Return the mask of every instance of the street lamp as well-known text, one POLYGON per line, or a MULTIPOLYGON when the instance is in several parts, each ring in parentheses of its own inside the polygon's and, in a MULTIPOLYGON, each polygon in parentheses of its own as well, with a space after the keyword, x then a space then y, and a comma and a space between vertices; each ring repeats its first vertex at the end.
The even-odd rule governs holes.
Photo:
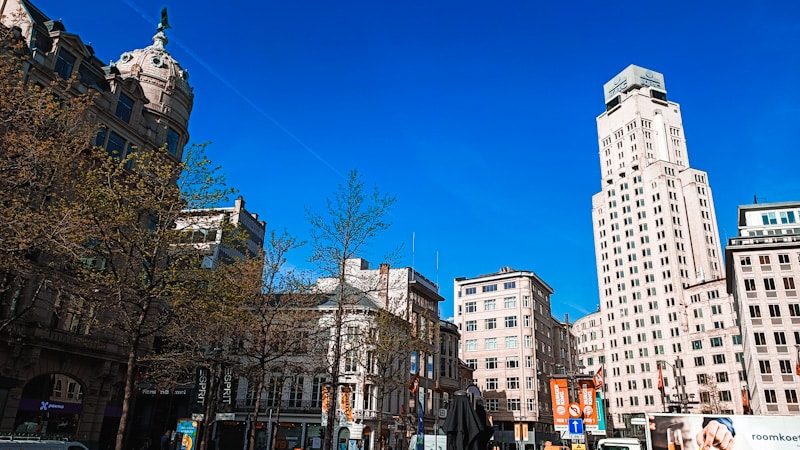
MULTIPOLYGON (((686 390, 686 385, 685 380, 682 379, 682 361, 678 358, 675 359, 675 366, 664 360, 658 360, 657 363, 660 364, 659 369, 661 369, 662 365, 667 365, 671 367, 675 381, 675 386, 674 386, 676 393, 672 395, 675 400, 669 403, 676 403, 680 409, 676 412, 683 413, 688 412, 689 399, 686 390)), ((663 401, 663 384, 662 386, 662 403, 663 401)), ((663 404, 664 408, 666 413, 666 404, 663 404)))

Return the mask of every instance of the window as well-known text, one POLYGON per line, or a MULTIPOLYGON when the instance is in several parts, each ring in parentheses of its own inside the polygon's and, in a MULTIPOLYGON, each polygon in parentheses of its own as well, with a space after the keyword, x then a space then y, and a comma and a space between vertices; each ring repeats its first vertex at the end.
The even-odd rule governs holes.
POLYGON ((497 390, 498 386, 498 379, 496 378, 487 378, 486 381, 486 390, 497 390))
POLYGON ((717 355, 713 355, 713 360, 714 364, 724 364, 725 362, 725 355, 723 354, 715 354, 717 355))
POLYGON ((484 300, 484 309, 487 311, 495 310, 496 306, 496 300, 494 299, 484 300))
POLYGON ((763 374, 772 374, 770 362, 769 360, 760 360, 759 363, 760 369, 760 373, 763 374))
POLYGON ((698 350, 702 349, 702 341, 700 340, 694 340, 696 341, 692 341, 692 349, 694 350, 698 350))
POLYGON ((121 92, 117 104, 115 115, 122 120, 129 124, 132 113, 134 102, 132 98, 121 92))
POLYGON ((508 328, 513 328, 517 326, 517 317, 515 316, 506 316, 505 319, 505 327, 508 328))
POLYGON ((63 49, 59 49, 57 55, 56 63, 54 69, 55 72, 63 79, 69 79, 72 73, 76 59, 74 55, 63 49))
POLYGON ((491 350, 496 349, 497 343, 497 339, 495 338, 487 338, 485 339, 484 348, 486 350, 491 350))
POLYGON ((786 402, 792 404, 797 404, 798 400, 797 391, 793 389, 787 389, 786 391, 785 389, 786 402))
POLYGON ((475 287, 465 288, 465 295, 471 295, 476 294, 476 289, 475 287))
POLYGON ((504 282, 503 287, 504 285, 504 289, 512 289, 516 288, 516 282, 514 281, 510 282, 504 282))
POLYGON ((517 348, 518 344, 518 341, 517 336, 509 336, 505 337, 505 347, 508 348, 517 348))
POLYGON ((784 277, 783 280, 784 285, 784 289, 789 290, 794 290, 795 288, 795 283, 793 277, 784 277))
POLYGON ((173 128, 169 128, 167 134, 167 138, 166 143, 168 152, 173 155, 178 155, 179 135, 173 128))
POLYGON ((776 391, 772 389, 766 389, 764 390, 765 398, 765 402, 769 404, 772 404, 777 403, 776 391))
POLYGON ((754 339, 755 345, 766 345, 766 341, 765 334, 762 332, 758 332, 754 333, 754 339))
POLYGON ((779 254, 778 256, 780 265, 781 264, 790 264, 789 254, 779 254))
POLYGON ((497 327, 496 322, 496 318, 493 318, 489 319, 485 319, 485 329, 489 330, 498 328, 497 327))
POLYGON ((759 258, 759 263, 762 265, 769 265, 770 263, 770 259, 769 255, 760 255, 759 258))
POLYGON ((699 356, 694 358, 694 363, 696 367, 704 366, 705 365, 704 358, 703 356, 699 356))
POLYGON ((795 317, 796 317, 800 316, 800 304, 789 304, 788 307, 790 316, 795 317))
POLYGON ((754 318, 759 318, 761 317, 760 306, 758 305, 750 305, 749 308, 750 312, 750 316, 754 318))
POLYGON ((497 369, 498 367, 498 361, 496 357, 489 357, 491 358, 486 358, 485 363, 486 370, 487 369, 497 369))
POLYGON ((775 289, 775 283, 773 278, 764 278, 764 282, 765 290, 770 291, 774 291, 775 289))
POLYGON ((477 311, 477 306, 476 302, 467 302, 465 305, 465 309, 467 313, 473 313, 477 311))
POLYGON ((291 385, 289 396, 289 406, 295 408, 301 406, 303 397, 304 377, 298 376, 291 385))
POLYGON ((788 360, 780 360, 779 363, 781 373, 785 374, 789 374, 793 373, 791 362, 788 360))
POLYGON ((743 266, 751 266, 751 260, 749 256, 744 257, 740 258, 740 264, 743 266))
POLYGON ((784 332, 774 332, 774 336, 776 345, 785 345, 787 344, 784 332))
POLYGON ((519 368, 519 361, 518 357, 514 356, 510 357, 506 357, 506 368, 519 368))
POLYGON ((521 403, 519 398, 509 398, 511 399, 507 399, 507 410, 510 411, 520 411, 521 407, 521 403))
POLYGON ((476 351, 477 349, 477 340, 473 339, 470 339, 465 341, 465 351, 476 351))
POLYGON ((776 304, 770 304, 772 305, 768 305, 770 317, 780 317, 780 306, 776 304))
POLYGON ((465 362, 468 367, 473 370, 477 370, 477 359, 467 359, 465 362))
POLYGON ((504 306, 506 309, 515 308, 516 306, 516 297, 505 297, 504 300, 504 306))
POLYGON ((491 285, 487 285, 482 287, 482 292, 490 292, 497 291, 497 285, 495 284, 491 285))
POLYGON ((711 347, 719 347, 723 346, 723 339, 720 337, 714 337, 710 339, 711 345, 711 347))
POLYGON ((718 372, 714 375, 716 375, 716 381, 719 383, 724 382, 728 382, 729 380, 728 373, 726 372, 718 372))
POLYGON ((476 331, 477 329, 477 324, 475 320, 468 320, 470 321, 466 321, 466 331, 470 332, 471 331, 476 331))
POLYGON ((499 400, 497 399, 484 399, 484 405, 486 410, 489 411, 496 411, 498 410, 499 400))
POLYGON ((106 146, 106 150, 108 154, 116 158, 122 158, 125 145, 125 139, 114 131, 111 131, 109 134, 108 141, 106 146))
POLYGON ((755 291, 756 289, 755 284, 755 280, 753 279, 745 279, 744 281, 745 287, 745 291, 755 291))
POLYGON ((507 379, 507 384, 506 388, 511 390, 512 389, 519 389, 520 384, 519 377, 510 377, 508 378, 507 379))

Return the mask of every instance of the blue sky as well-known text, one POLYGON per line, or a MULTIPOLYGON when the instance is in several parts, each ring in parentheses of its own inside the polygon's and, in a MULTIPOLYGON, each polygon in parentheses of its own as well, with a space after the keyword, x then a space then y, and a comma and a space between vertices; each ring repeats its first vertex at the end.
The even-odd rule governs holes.
MULTIPOLYGON (((737 205, 752 203, 754 195, 762 202, 800 200, 797 132, 800 128, 800 2, 790 0, 641 2, 576 1, 572 2, 437 0, 392 2, 339 0, 244 1, 175 0, 168 2, 170 23, 168 51, 189 71, 196 98, 190 124, 191 142, 211 142, 209 154, 247 201, 247 208, 266 220, 270 229, 287 230, 302 240, 309 237, 304 208, 321 211, 327 198, 350 169, 359 169, 368 185, 397 196, 392 229, 371 245, 365 256, 375 267, 396 245, 404 245, 402 263, 440 284, 443 317, 452 317, 453 278, 491 273, 506 265, 535 272, 554 288, 552 311, 556 317, 573 319, 595 310, 598 302, 591 217, 591 196, 601 189, 595 117, 604 111, 602 85, 631 63, 664 73, 669 99, 681 103, 690 164, 709 173, 722 240, 736 235, 737 205)), ((149 45, 165 2, 152 0, 37 0, 35 5, 93 46, 101 61, 117 60, 122 52, 149 45)), ((293 265, 309 269, 307 248, 290 258, 293 265)))

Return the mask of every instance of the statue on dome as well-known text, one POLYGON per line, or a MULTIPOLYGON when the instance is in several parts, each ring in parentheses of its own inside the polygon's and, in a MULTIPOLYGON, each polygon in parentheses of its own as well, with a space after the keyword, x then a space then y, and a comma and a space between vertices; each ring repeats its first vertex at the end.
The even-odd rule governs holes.
POLYGON ((161 20, 159 24, 158 25, 157 30, 158 32, 162 32, 166 29, 171 28, 171 27, 168 22, 167 7, 163 7, 161 11, 161 20))

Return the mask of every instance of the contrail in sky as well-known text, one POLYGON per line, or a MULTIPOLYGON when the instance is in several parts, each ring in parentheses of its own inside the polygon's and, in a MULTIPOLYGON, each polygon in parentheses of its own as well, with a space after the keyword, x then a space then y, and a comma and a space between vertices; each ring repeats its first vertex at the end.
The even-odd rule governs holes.
MULTIPOLYGON (((274 125, 340 177, 345 178, 342 173, 298 137, 276 120, 261 107, 240 91, 212 67, 179 40, 171 37, 169 41, 173 42, 183 50, 193 59, 241 99, 245 102, 274 125)), ((134 3, 130 0, 121 0, 149 24, 153 18, 143 11, 134 3)))

